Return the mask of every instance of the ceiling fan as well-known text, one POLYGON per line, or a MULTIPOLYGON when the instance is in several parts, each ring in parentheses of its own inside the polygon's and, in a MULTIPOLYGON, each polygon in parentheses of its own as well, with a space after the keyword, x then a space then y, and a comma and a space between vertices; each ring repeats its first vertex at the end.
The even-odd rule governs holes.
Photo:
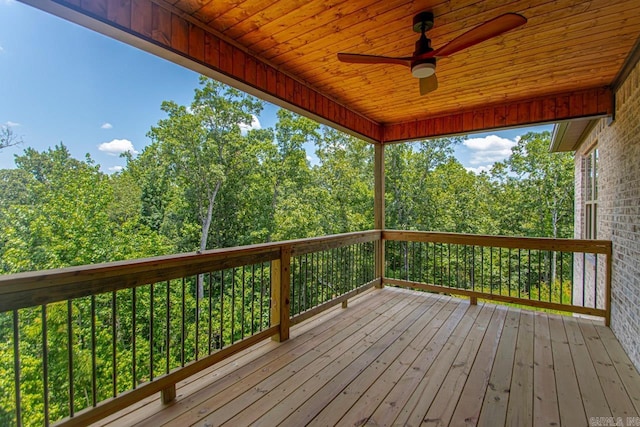
POLYGON ((431 40, 424 34, 434 26, 434 17, 432 12, 421 12, 413 18, 413 30, 421 34, 415 45, 415 50, 412 56, 406 57, 393 57, 347 53, 338 53, 338 60, 347 63, 372 64, 395 64, 409 67, 413 76, 420 79, 420 94, 424 95, 437 89, 438 83, 435 71, 437 59, 449 56, 455 53, 511 30, 526 23, 527 19, 521 15, 514 13, 506 13, 490 20, 470 30, 454 39, 444 46, 434 50, 431 46, 431 40))

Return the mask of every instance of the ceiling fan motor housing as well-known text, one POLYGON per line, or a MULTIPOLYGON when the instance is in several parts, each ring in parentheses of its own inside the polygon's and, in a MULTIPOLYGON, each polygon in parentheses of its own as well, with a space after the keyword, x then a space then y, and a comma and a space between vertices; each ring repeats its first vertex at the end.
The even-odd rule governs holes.
POLYGON ((413 31, 419 33, 429 31, 433 27, 434 23, 434 16, 432 12, 421 12, 414 16, 413 21, 413 31))

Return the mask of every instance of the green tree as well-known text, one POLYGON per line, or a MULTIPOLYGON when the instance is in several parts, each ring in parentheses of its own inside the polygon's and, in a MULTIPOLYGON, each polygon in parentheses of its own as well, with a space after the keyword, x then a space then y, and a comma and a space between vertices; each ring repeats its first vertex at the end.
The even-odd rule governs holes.
POLYGON ((503 205, 525 214, 516 216, 520 223, 516 225, 526 236, 541 236, 569 238, 573 236, 574 174, 574 162, 572 153, 549 153, 551 134, 547 131, 541 133, 528 133, 521 137, 509 158, 494 165, 492 175, 499 183, 508 196, 502 200, 503 205))
POLYGON ((266 177, 269 183, 270 204, 265 208, 269 211, 269 222, 266 241, 308 237, 320 231, 317 206, 314 202, 316 195, 314 182, 304 145, 306 143, 316 143, 320 138, 320 127, 316 122, 281 108, 277 113, 278 121, 275 126, 274 141, 269 150, 268 158, 264 165, 266 177))
POLYGON ((369 229, 373 228, 373 146, 363 141, 336 130, 324 128, 322 139, 317 142, 316 154, 320 162, 314 169, 316 182, 323 195, 324 204, 319 204, 322 208, 323 212, 321 216, 327 234, 341 233, 369 229))
POLYGON ((161 108, 169 117, 159 121, 157 126, 152 127, 148 135, 155 143, 171 177, 182 187, 192 203, 201 227, 199 250, 206 250, 214 205, 219 191, 225 180, 242 159, 242 154, 247 146, 247 140, 242 136, 241 125, 251 126, 254 115, 258 114, 262 108, 261 102, 237 90, 202 76, 200 80, 201 87, 195 90, 194 100, 189 107, 179 105, 172 101, 164 101, 161 108))

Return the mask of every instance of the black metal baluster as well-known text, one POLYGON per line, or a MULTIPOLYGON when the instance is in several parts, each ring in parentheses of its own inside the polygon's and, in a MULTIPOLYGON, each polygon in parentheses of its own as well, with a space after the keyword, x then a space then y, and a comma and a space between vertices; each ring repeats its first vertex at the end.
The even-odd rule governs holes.
POLYGON ((508 250, 508 295, 511 296, 511 289, 512 285, 511 276, 511 260, 512 256, 511 253, 512 249, 510 247, 508 250))
POLYGON ((224 270, 220 270, 220 308, 219 313, 220 319, 220 349, 224 347, 224 315, 223 317, 224 309, 224 270))
POLYGON ((322 293, 323 282, 322 277, 322 256, 323 252, 316 252, 316 259, 315 263, 316 269, 315 279, 316 287, 316 292, 317 306, 323 303, 322 293))
POLYGON ((502 277, 503 279, 502 272, 502 252, 503 252, 502 248, 498 248, 499 252, 498 262, 499 268, 499 272, 498 284, 499 294, 502 295, 502 277))
POLYGON ((445 269, 444 264, 444 243, 440 242, 434 244, 434 246, 437 246, 437 253, 438 255, 436 261, 438 265, 438 286, 445 286, 445 282, 444 279, 445 275, 444 273, 445 269))
POLYGON ((542 265, 541 258, 541 250, 537 250, 538 266, 538 299, 540 302, 541 298, 541 294, 542 278, 541 269, 542 265))
POLYGON ((181 366, 184 367, 185 365, 185 335, 186 313, 186 300, 185 302, 186 294, 186 281, 184 276, 181 281, 181 320, 182 318, 181 327, 181 366))
POLYGON ((518 298, 521 298, 521 283, 522 285, 521 278, 521 250, 519 247, 518 252, 518 298))
POLYGON ((561 305, 563 302, 563 288, 562 290, 563 284, 563 262, 564 252, 560 252, 560 282, 559 280, 560 287, 559 285, 560 293, 559 298, 561 305))
POLYGON ((586 285, 586 253, 583 252, 582 255, 582 285, 582 307, 586 307, 585 293, 586 285))
MULTIPOLYGON (((20 386, 21 380, 19 342, 19 320, 18 309, 13 309, 13 347, 14 355, 13 353, 14 365, 14 382, 15 398, 16 420, 16 424, 18 427, 22 426, 22 418, 21 403, 22 403, 20 386)), ((71 402, 70 406, 70 410, 73 411, 73 405, 71 402)), ((72 384, 71 377, 71 372, 70 375, 70 384, 72 384)), ((69 396, 73 396, 71 392, 69 396)))
POLYGON ((319 280, 320 286, 319 284, 320 294, 320 304, 324 303, 326 300, 326 251, 321 251, 319 254, 320 259, 319 270, 319 280))
POLYGON ((396 250, 396 259, 398 266, 396 269, 397 278, 402 280, 402 266, 403 268, 402 261, 403 259, 402 254, 402 242, 398 241, 395 242, 396 250))
POLYGON ((95 321, 96 315, 96 302, 95 295, 91 295, 91 300, 91 353, 92 375, 91 383, 92 391, 92 403, 94 407, 97 405, 97 374, 96 351, 96 325, 95 321))
POLYGON ((358 245, 356 244, 349 247, 351 254, 351 259, 349 272, 350 280, 350 286, 349 290, 355 289, 357 286, 357 275, 356 275, 358 267, 358 245))
POLYGON ((471 277, 472 291, 475 291, 475 279, 476 261, 476 256, 475 245, 472 245, 471 250, 472 248, 472 260, 471 277))
POLYGON ((399 255, 399 260, 401 265, 400 269, 401 273, 400 279, 408 281, 410 280, 410 241, 403 241, 398 243, 400 248, 399 255))
POLYGON ((342 293, 345 294, 349 287, 349 279, 350 257, 350 252, 349 247, 342 247, 343 252, 344 256, 344 261, 342 266, 343 280, 343 284, 342 293))
POLYGON ((433 242, 433 285, 435 285, 437 284, 436 275, 437 265, 436 246, 436 242, 433 242))
POLYGON ((451 288, 451 256, 450 243, 447 243, 447 269, 446 267, 447 275, 447 286, 451 288))
POLYGON ((44 414, 44 422, 46 427, 48 427, 50 423, 49 418, 49 386, 48 381, 49 371, 48 360, 49 362, 48 352, 48 333, 47 320, 46 305, 42 305, 41 315, 42 327, 42 343, 43 377, 43 392, 44 414))
MULTIPOLYGON (((297 257, 291 257, 291 301, 291 312, 293 316, 299 313, 297 305, 296 294, 299 292, 296 292, 296 288, 298 285, 299 273, 298 271, 300 264, 297 257)), ((262 310, 261 313, 262 316, 262 310)))
POLYGON ((416 265, 415 258, 416 254, 415 245, 416 241, 412 241, 411 244, 411 257, 410 274, 408 278, 408 280, 415 281, 416 274, 415 271, 416 265))
POLYGON ((170 370, 170 282, 171 281, 167 280, 166 285, 166 335, 165 340, 166 340, 165 344, 166 360, 165 373, 168 374, 170 370))
MULTIPOLYGON (((264 317, 263 310, 264 290, 264 263, 261 263, 261 269, 260 290, 260 329, 261 331, 264 327, 264 317)), ((292 300, 293 302, 293 297, 292 300)))
POLYGON ((251 267, 251 335, 255 334, 254 333, 255 327, 255 270, 255 264, 252 264, 251 267))
POLYGON ((317 284, 314 273, 316 264, 315 263, 315 253, 312 252, 310 255, 311 260, 310 267, 310 298, 311 304, 310 302, 310 307, 314 307, 317 303, 317 297, 316 299, 317 289, 317 284))
MULTIPOLYGON (((67 347, 68 367, 69 385, 68 389, 69 399, 69 414, 72 418, 74 414, 74 385, 73 362, 73 352, 72 307, 72 301, 67 299, 67 347)), ((15 319, 14 324, 14 333, 17 333, 17 311, 14 311, 14 315, 15 319)))
POLYGON ((459 273, 459 249, 460 245, 456 244, 456 265, 455 278, 456 278, 455 282, 455 286, 456 288, 460 288, 460 284, 459 282, 460 278, 459 273))
POLYGON ((132 388, 136 389, 137 384, 136 361, 136 342, 137 326, 136 322, 137 312, 137 306, 136 302, 137 298, 136 289, 135 286, 132 290, 132 383, 133 381, 132 388))
POLYGON ((527 277, 528 289, 528 293, 527 297, 530 301, 531 299, 531 249, 528 249, 528 268, 527 277))
POLYGON ((154 380, 154 362, 153 358, 154 352, 154 284, 150 284, 150 307, 149 314, 150 312, 149 321, 149 367, 150 371, 149 372, 150 380, 154 380))
POLYGON ((493 294, 493 246, 489 246, 489 292, 492 296, 493 294))
POLYGON ((570 268, 569 270, 570 280, 570 288, 571 298, 571 302, 573 302, 574 290, 574 270, 573 266, 575 261, 575 254, 571 253, 571 257, 574 258, 570 268))
POLYGON ((244 339, 245 329, 245 296, 246 288, 245 281, 246 277, 245 270, 246 270, 244 264, 242 267, 242 276, 241 274, 242 283, 241 292, 242 290, 241 299, 241 314, 242 312, 241 321, 241 339, 244 339))
POLYGON ((334 267, 335 253, 335 247, 330 250, 331 255, 330 258, 331 265, 330 266, 330 280, 332 288, 330 297, 331 299, 333 298, 333 294, 335 291, 335 271, 334 267))
POLYGON ((232 294, 231 303, 231 343, 232 345, 235 341, 235 275, 236 277, 235 271, 235 267, 231 268, 232 274, 232 285, 231 296, 232 294))
POLYGON ((306 254, 304 255, 300 255, 298 259, 299 261, 299 275, 298 300, 298 313, 302 313, 304 311, 303 302, 303 295, 305 294, 306 278, 307 275, 306 270, 307 265, 305 261, 306 254))
POLYGON ((117 395, 117 329, 116 319, 117 315, 117 298, 116 291, 112 291, 112 300, 111 298, 112 306, 111 318, 112 334, 112 397, 116 397, 117 395))
POLYGON ((208 354, 212 354, 213 344, 212 342, 213 338, 213 332, 212 327, 213 329, 212 318, 212 305, 213 299, 212 301, 213 287, 212 289, 213 281, 213 273, 209 271, 208 276, 208 282, 209 288, 208 303, 209 304, 208 309, 208 354))
POLYGON ((598 275, 598 255, 597 253, 592 255, 595 257, 594 264, 594 279, 593 283, 594 287, 594 308, 598 309, 598 295, 597 291, 598 275))
POLYGON ((350 290, 355 289, 357 277, 356 277, 358 257, 358 245, 354 245, 349 247, 350 257, 349 271, 350 285, 350 290))
POLYGON ((468 255, 467 251, 468 249, 468 245, 464 245, 463 248, 463 285, 465 289, 469 289, 469 284, 467 281, 468 261, 468 255))
POLYGON ((202 292, 204 292, 204 279, 203 274, 199 274, 195 276, 196 281, 195 304, 194 310, 195 320, 195 341, 194 346, 195 360, 198 360, 199 352, 199 337, 200 335, 199 330, 200 324, 199 320, 200 314, 200 306, 201 300, 204 295, 200 295, 200 289, 202 285, 202 292))
POLYGON ((549 264, 548 280, 549 284, 549 297, 548 302, 551 302, 552 300, 553 286, 553 282, 554 278, 552 274, 553 270, 554 269, 552 252, 548 250, 549 264))
POLYGON ((310 301, 309 308, 315 307, 316 303, 316 291, 317 289, 315 277, 315 268, 316 266, 315 253, 311 252, 310 255, 310 264, 309 266, 310 270, 309 275, 310 273, 309 284, 310 288, 309 289, 309 297, 310 301))

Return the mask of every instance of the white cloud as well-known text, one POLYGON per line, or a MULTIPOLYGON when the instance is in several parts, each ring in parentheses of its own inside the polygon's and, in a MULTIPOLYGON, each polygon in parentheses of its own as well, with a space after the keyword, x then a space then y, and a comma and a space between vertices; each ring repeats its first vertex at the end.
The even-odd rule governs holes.
POLYGON ((21 124, 16 122, 8 121, 4 124, 8 127, 14 127, 21 126, 21 124))
POLYGON ((16 0, 0 0, 0 4, 6 5, 10 5, 16 2, 14 1, 16 0))
POLYGON ((261 129, 261 125, 259 120, 257 116, 253 115, 252 116, 252 121, 250 125, 245 124, 243 123, 239 124, 240 129, 242 134, 245 135, 249 130, 260 129, 261 129))
POLYGON ((106 122, 101 125, 101 129, 112 129, 113 127, 114 126, 110 123, 106 122))
POLYGON ((137 154, 138 153, 135 149, 131 141, 124 139, 113 139, 112 141, 103 143, 98 146, 98 149, 101 151, 111 155, 118 155, 125 152, 129 152, 133 154, 137 154))
POLYGON ((476 174, 479 174, 483 172, 489 172, 491 168, 490 166, 480 166, 478 167, 466 167, 465 169, 470 172, 472 172, 476 174))
POLYGON ((1 54, 4 50, 4 49, 0 44, 0 52, 1 54))
POLYGON ((469 164, 484 167, 506 158, 511 154, 511 150, 517 143, 520 137, 516 137, 514 141, 494 135, 489 135, 483 138, 470 138, 463 142, 463 145, 471 151, 469 164))
POLYGON ((306 157, 307 161, 311 162, 313 159, 311 156, 307 155, 306 157))
POLYGON ((113 167, 109 167, 108 170, 114 172, 119 172, 123 170, 123 166, 111 166, 113 167))

